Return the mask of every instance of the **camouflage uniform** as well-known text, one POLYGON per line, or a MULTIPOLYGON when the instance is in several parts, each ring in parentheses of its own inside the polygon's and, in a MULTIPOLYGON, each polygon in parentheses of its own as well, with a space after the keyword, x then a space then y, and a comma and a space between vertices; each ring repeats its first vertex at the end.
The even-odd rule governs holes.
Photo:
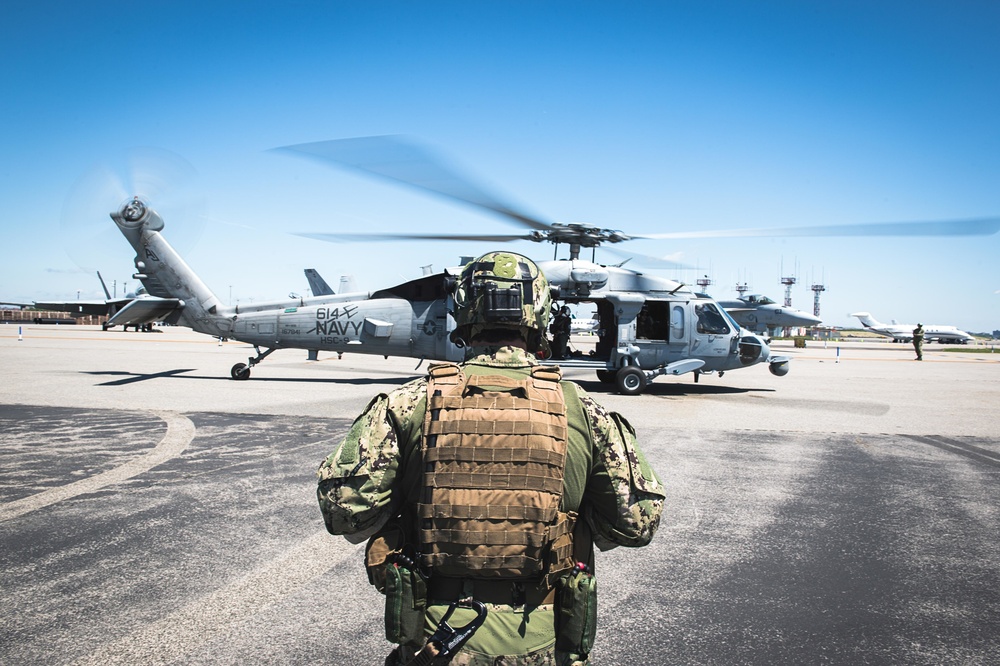
POLYGON ((563 359, 567 357, 568 353, 568 345, 572 329, 572 320, 567 308, 563 307, 555 316, 551 325, 550 330, 553 335, 552 350, 553 358, 558 359, 563 359))
POLYGON ((913 331, 913 344, 916 354, 916 360, 922 361, 922 350, 925 334, 921 323, 913 331))
MULTIPOLYGON (((647 545, 657 529, 664 496, 663 486, 636 445, 634 431, 622 416, 604 409, 576 384, 563 381, 569 428, 562 510, 580 512, 590 529, 592 542, 603 550, 620 545, 635 547, 647 545)), ((387 394, 376 395, 334 452, 323 462, 319 470, 318 498, 328 532, 359 542, 399 516, 404 502, 404 489, 419 481, 420 470, 407 465, 413 450, 421 445, 426 401, 426 379, 416 380, 387 394)), ((552 604, 522 606, 491 604, 485 623, 450 663, 474 666, 525 666, 585 664, 587 657, 555 652, 555 612, 552 604)), ((523 379, 537 362, 529 353, 514 347, 474 347, 476 353, 462 365, 464 374, 491 374, 523 379)), ((430 599, 425 617, 425 634, 429 636, 448 606, 430 599)), ((403 646, 386 663, 404 663, 414 654, 411 647, 403 646)), ((469 618, 456 612, 454 625, 461 626, 469 618)))

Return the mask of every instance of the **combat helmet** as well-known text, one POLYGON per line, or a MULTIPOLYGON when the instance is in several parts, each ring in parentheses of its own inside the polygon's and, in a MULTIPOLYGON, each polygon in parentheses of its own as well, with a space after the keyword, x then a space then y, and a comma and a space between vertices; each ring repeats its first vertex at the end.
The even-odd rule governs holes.
POLYGON ((451 340, 460 345, 469 343, 481 333, 495 329, 508 329, 518 332, 525 341, 530 352, 545 351, 548 347, 544 333, 548 326, 551 304, 551 295, 548 281, 534 262, 523 255, 501 251, 486 253, 465 266, 454 289, 454 313, 456 328, 451 334, 451 340))

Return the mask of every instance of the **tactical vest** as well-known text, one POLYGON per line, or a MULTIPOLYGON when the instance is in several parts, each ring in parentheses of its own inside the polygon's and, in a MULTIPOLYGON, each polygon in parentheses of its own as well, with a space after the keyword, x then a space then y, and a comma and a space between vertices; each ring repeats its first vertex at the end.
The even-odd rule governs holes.
POLYGON ((424 565, 436 575, 464 578, 500 578, 551 582, 552 576, 574 565, 572 535, 576 514, 560 512, 568 434, 566 410, 558 368, 533 366, 529 377, 519 380, 499 375, 465 375, 456 364, 439 364, 430 368, 426 414, 423 432, 423 473, 417 510, 419 539, 424 565))

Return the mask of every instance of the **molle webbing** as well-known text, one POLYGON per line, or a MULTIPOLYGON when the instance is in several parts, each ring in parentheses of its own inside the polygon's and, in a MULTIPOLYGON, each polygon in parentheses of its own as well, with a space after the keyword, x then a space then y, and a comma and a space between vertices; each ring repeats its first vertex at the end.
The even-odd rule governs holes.
POLYGON ((421 549, 425 563, 435 574, 456 577, 537 579, 572 565, 572 533, 576 515, 560 512, 568 432, 565 406, 557 369, 537 367, 523 381, 500 375, 465 375, 457 365, 446 364, 431 366, 424 434, 422 496, 417 508, 421 549))

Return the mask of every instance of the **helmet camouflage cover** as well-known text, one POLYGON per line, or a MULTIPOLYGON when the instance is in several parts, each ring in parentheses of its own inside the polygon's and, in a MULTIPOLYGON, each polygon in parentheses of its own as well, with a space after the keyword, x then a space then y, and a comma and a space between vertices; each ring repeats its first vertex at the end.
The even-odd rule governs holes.
POLYGON ((550 314, 551 298, 548 281, 533 261, 521 255, 508 252, 490 252, 467 264, 464 268, 454 293, 456 328, 451 337, 456 342, 460 339, 467 343, 484 331, 495 329, 510 329, 518 331, 527 343, 530 351, 544 349, 546 331, 550 314))

